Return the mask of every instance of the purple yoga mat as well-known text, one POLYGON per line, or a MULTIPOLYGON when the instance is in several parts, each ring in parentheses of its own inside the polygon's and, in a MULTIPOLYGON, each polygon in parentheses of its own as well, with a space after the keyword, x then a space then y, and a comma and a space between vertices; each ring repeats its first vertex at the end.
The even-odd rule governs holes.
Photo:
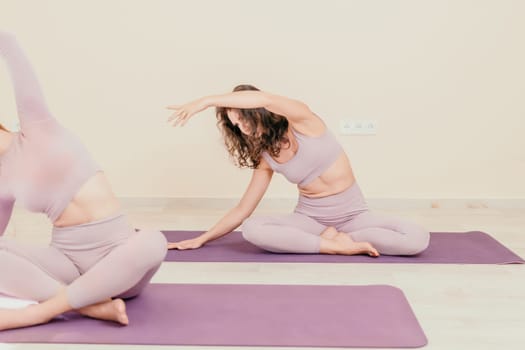
POLYGON ((420 347, 426 345, 427 339, 401 289, 385 285, 354 286, 248 285, 151 284, 139 297, 126 302, 131 325, 125 327, 109 322, 90 319, 74 314, 69 314, 48 324, 27 328, 0 332, 0 342, 19 343, 70 343, 231 346, 394 347, 420 347))
MULTIPOLYGON (((193 262, 290 262, 329 263, 430 263, 453 264, 506 264, 515 263, 520 264, 525 262, 524 260, 486 233, 478 231, 460 233, 446 232, 433 232, 431 236, 429 248, 417 256, 382 256, 375 258, 362 255, 354 256, 310 254, 279 254, 267 252, 244 240, 238 231, 229 234, 217 240, 208 243, 199 249, 182 251, 170 250, 166 257, 166 261, 193 262)), ((163 231, 169 241, 177 241, 195 237, 203 231, 163 231)))

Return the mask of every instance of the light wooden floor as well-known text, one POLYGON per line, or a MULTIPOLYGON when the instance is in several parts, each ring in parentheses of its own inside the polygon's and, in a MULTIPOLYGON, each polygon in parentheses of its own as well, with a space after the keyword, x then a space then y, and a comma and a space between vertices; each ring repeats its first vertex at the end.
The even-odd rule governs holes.
MULTIPOLYGON (((399 287, 404 291, 429 340, 427 350, 442 349, 480 350, 487 349, 525 350, 525 265, 495 265, 347 264, 184 263, 164 263, 152 282, 163 283, 321 284, 336 285, 388 284, 399 287)), ((388 210, 388 213, 411 219, 424 225, 431 231, 458 231, 481 230, 489 233, 519 255, 525 257, 525 209, 462 208, 436 209, 422 209, 388 210)), ((201 206, 128 205, 126 209, 136 227, 167 229, 205 229, 210 226, 223 214, 223 210, 201 206)), ((15 235, 22 240, 46 242, 49 238, 50 226, 44 217, 16 210, 7 234, 15 235)), ((32 344, 0 344, 0 349, 148 349, 152 346, 119 346, 32 344)), ((224 349, 224 347, 163 347, 157 348, 170 349, 224 349)), ((266 212, 276 211, 266 208, 266 212)))

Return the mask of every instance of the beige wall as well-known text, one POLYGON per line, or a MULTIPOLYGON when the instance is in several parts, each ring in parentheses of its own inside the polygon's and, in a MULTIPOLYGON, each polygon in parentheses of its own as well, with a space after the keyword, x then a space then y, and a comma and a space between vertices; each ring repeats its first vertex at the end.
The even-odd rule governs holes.
MULTIPOLYGON (((364 192, 371 198, 525 198, 525 63, 525 1, 494 0, 490 1, 394 1, 304 1, 264 0, 195 1, 35 0, 0 0, 0 29, 16 33, 37 69, 52 111, 67 126, 77 132, 108 173, 118 195, 125 197, 235 197, 241 195, 251 171, 235 169, 229 162, 211 111, 201 114, 182 130, 167 127, 165 105, 183 102, 203 95, 228 91, 239 82, 251 82, 260 88, 304 100, 336 132, 341 118, 378 120, 379 130, 376 136, 338 136, 348 153, 364 192)), ((0 120, 6 123, 15 111, 3 65, 0 69, 0 120)), ((269 197, 295 197, 295 188, 277 176, 268 193, 269 197)))

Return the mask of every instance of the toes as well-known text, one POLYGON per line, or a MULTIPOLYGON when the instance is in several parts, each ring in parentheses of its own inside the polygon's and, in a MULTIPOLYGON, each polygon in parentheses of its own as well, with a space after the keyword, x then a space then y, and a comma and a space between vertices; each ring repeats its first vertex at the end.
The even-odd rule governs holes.
POLYGON ((129 320, 127 316, 128 315, 125 315, 119 319, 119 322, 123 325, 127 325, 129 324, 129 320))
POLYGON ((372 248, 372 249, 369 253, 369 255, 374 257, 378 257, 379 255, 378 251, 374 248, 372 248))
POLYGON ((114 303, 116 307, 117 314, 117 318, 118 322, 124 325, 128 325, 129 321, 128 317, 126 313, 126 306, 125 302, 121 299, 116 299, 115 298, 114 303))

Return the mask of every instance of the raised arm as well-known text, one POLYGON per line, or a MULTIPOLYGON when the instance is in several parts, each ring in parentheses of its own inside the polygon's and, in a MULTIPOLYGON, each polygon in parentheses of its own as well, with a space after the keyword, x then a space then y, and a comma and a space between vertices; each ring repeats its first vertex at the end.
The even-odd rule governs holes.
POLYGON ((277 95, 261 91, 239 91, 230 93, 205 97, 204 99, 208 106, 237 108, 241 109, 260 108, 264 108, 276 114, 282 115, 294 122, 299 123, 312 117, 312 113, 307 105, 300 101, 277 95))
POLYGON ((5 60, 12 82, 14 89, 19 118, 22 129, 29 123, 36 121, 52 118, 47 106, 38 81, 31 65, 23 51, 18 44, 16 39, 12 34, 0 31, 0 56, 5 60))
POLYGON ((221 237, 229 233, 241 225, 243 221, 251 215, 259 203, 267 189, 272 177, 273 171, 264 164, 253 171, 251 180, 243 196, 237 206, 233 208, 224 216, 209 230, 196 238, 168 244, 168 249, 195 249, 200 247, 206 243, 221 237))
POLYGON ((220 95, 207 96, 183 105, 175 105, 167 107, 175 111, 169 119, 176 125, 180 124, 184 125, 191 116, 210 107, 221 107, 243 109, 264 108, 276 114, 284 116, 294 125, 307 125, 314 122, 316 126, 320 123, 320 119, 311 111, 307 105, 300 101, 281 96, 268 93, 261 91, 238 91, 220 95))
POLYGON ((14 204, 14 199, 8 198, 10 199, 1 198, 0 196, 0 236, 2 236, 3 235, 8 224, 11 216, 14 204))

